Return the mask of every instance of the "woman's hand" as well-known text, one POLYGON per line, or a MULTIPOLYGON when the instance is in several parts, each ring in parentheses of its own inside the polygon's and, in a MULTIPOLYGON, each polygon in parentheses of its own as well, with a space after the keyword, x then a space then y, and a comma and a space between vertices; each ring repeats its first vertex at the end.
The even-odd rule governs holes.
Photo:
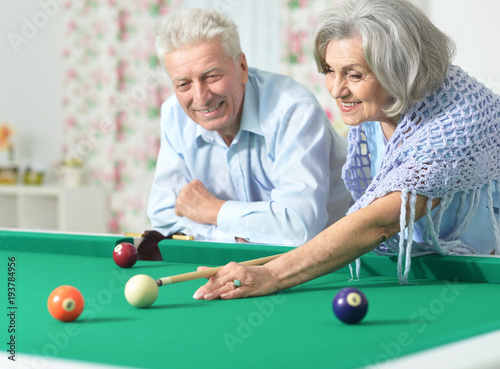
POLYGON ((202 299, 209 300, 221 298, 222 299, 231 299, 255 296, 261 296, 271 294, 279 290, 279 286, 275 277, 270 269, 266 265, 262 266, 245 266, 232 262, 225 266, 217 273, 211 277, 207 283, 196 291, 193 297, 196 299, 202 299), (240 287, 234 285, 234 280, 240 280, 240 287))

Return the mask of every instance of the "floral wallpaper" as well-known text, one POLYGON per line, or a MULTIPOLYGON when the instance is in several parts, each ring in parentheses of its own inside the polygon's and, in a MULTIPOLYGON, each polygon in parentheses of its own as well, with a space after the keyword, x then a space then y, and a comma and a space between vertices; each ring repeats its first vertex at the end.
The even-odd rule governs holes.
MULTIPOLYGON (((66 1, 63 16, 63 103, 64 126, 63 131, 63 153, 70 160, 76 159, 84 163, 85 178, 86 184, 104 187, 108 194, 108 231, 113 233, 140 232, 150 228, 146 212, 149 191, 153 178, 159 143, 159 110, 161 103, 172 93, 165 72, 158 64, 154 49, 154 36, 162 16, 181 7, 183 0, 138 0, 131 2, 120 2, 115 0, 66 1)), ((335 128, 343 134, 347 132, 339 118, 335 104, 326 90, 324 76, 317 72, 310 49, 312 24, 320 11, 333 4, 336 0, 279 0, 282 47, 281 70, 296 79, 314 92, 330 117, 335 128)))
POLYGON ((312 43, 312 37, 313 25, 318 15, 321 11, 330 7, 340 1, 338 0, 281 0, 280 5, 280 22, 282 43, 281 68, 284 74, 289 75, 302 84, 315 94, 321 104, 324 108, 334 127, 341 135, 347 136, 348 127, 341 121, 337 106, 329 94, 326 88, 325 76, 318 72, 314 61, 312 43))
POLYGON ((159 109, 162 101, 171 94, 165 73, 158 64, 154 49, 154 36, 162 15, 178 8, 179 0, 138 0, 131 2, 121 2, 113 0, 83 0, 73 2, 67 1, 63 15, 63 107, 64 121, 63 136, 64 144, 63 151, 66 157, 79 159, 84 162, 85 180, 90 185, 103 186, 109 195, 109 218, 107 226, 109 232, 140 232, 148 228, 146 209, 149 190, 153 177, 156 158, 159 147, 159 109))

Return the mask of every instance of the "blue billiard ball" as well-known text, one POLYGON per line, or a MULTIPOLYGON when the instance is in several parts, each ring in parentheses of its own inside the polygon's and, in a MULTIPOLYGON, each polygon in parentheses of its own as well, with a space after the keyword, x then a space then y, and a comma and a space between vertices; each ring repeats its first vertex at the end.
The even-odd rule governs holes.
POLYGON ((333 312, 339 320, 347 324, 357 324, 365 317, 368 309, 368 301, 365 295, 359 290, 355 288, 343 288, 335 296, 332 303, 333 312))

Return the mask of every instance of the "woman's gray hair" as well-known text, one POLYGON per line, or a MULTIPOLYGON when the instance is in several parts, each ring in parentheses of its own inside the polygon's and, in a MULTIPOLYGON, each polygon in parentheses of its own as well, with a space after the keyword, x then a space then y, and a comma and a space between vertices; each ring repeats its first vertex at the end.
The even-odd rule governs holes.
POLYGON ((226 54, 230 57, 237 63, 242 52, 241 49, 239 36, 237 27, 230 17, 224 13, 210 9, 200 9, 190 8, 170 15, 162 24, 156 37, 156 52, 161 64, 164 65, 164 59, 167 54, 180 48, 202 42, 208 42, 214 40, 220 41, 226 54))
POLYGON ((429 93, 442 84, 455 54, 455 43, 436 27, 422 11, 409 1, 405 0, 345 0, 338 6, 325 10, 319 15, 314 32, 314 55, 319 72, 325 72, 325 53, 329 41, 358 36, 362 38, 364 56, 369 67, 375 74, 382 86, 393 99, 383 110, 390 117, 404 113, 412 104, 423 99, 429 93))

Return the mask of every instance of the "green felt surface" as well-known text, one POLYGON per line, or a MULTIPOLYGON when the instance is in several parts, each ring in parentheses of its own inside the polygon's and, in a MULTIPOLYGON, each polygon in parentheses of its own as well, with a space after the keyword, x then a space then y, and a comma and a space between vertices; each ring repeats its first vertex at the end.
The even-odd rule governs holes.
MULTIPOLYGON (((7 278, 7 259, 15 256, 16 296, 16 339, 18 352, 37 355, 145 368, 354 368, 377 363, 500 328, 498 309, 500 302, 499 286, 495 284, 433 279, 414 279, 412 285, 400 286, 394 276, 365 275, 358 281, 349 282, 349 274, 337 272, 272 296, 230 301, 197 301, 191 297, 204 280, 198 280, 161 287, 158 299, 150 309, 137 309, 129 305, 123 295, 124 284, 132 275, 144 273, 156 278, 193 271, 199 265, 218 265, 220 260, 241 258, 252 259, 285 250, 279 247, 257 246, 251 251, 240 245, 163 241, 160 248, 165 257, 171 256, 172 260, 157 262, 139 261, 132 269, 122 269, 116 266, 108 253, 121 238, 70 238, 78 247, 68 244, 71 253, 60 252, 61 245, 51 252, 51 244, 58 244, 59 235, 37 234, 38 242, 46 251, 21 246, 35 240, 25 235, 15 242, 13 233, 8 241, 0 231, 0 257, 5 282, 7 278), (62 323, 49 316, 46 305, 48 296, 53 289, 62 284, 74 285, 84 294, 86 305, 83 314, 74 323, 62 323), (344 325, 333 316, 331 302, 335 293, 346 285, 362 289, 369 301, 369 311, 363 323, 353 326, 344 325), (187 261, 183 259, 182 245, 186 246, 187 261), (87 246, 93 250, 98 256, 89 255, 87 246)), ((6 283, 2 283, 1 293, 7 306, 6 283)), ((464 269, 471 262, 464 257, 464 269)))

